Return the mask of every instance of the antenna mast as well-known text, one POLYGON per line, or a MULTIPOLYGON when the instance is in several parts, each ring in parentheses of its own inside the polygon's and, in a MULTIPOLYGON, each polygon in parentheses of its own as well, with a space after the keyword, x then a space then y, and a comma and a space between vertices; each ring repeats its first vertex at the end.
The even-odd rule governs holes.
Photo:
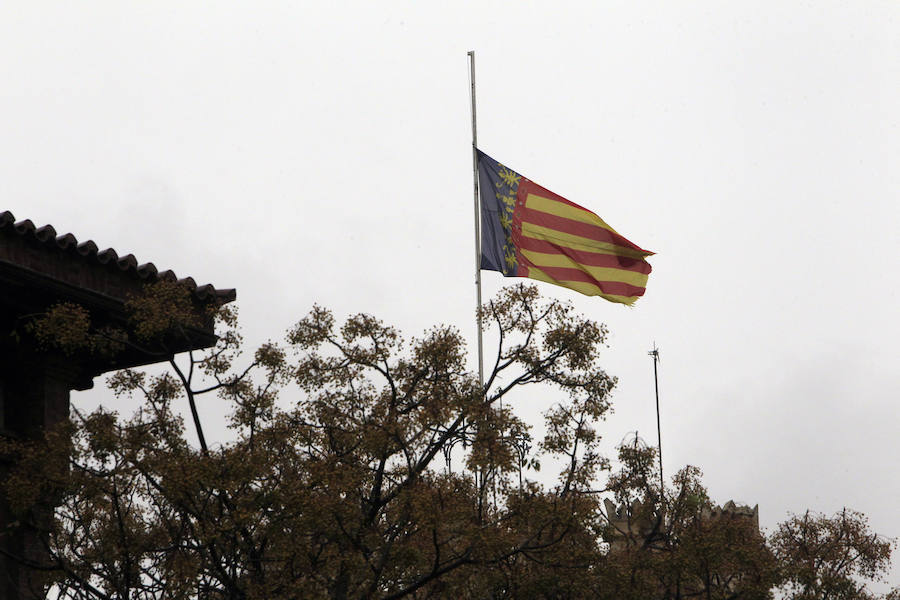
POLYGON ((660 361, 658 349, 654 341, 653 349, 648 354, 653 357, 654 379, 656 402, 656 409, 658 436, 658 448, 661 490, 661 497, 663 502, 665 501, 664 494, 664 483, 662 457, 660 416, 659 401, 658 380, 657 363, 660 361))

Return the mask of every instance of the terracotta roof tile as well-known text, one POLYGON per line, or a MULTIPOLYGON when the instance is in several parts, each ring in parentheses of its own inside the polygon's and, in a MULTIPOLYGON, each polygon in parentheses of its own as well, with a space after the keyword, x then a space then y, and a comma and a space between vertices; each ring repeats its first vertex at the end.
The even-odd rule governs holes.
POLYGON ((46 247, 77 255, 97 264, 106 265, 112 263, 122 271, 148 282, 160 280, 176 281, 191 290, 195 297, 202 301, 213 300, 224 303, 234 301, 237 292, 233 289, 217 289, 212 284, 198 285, 192 277, 179 278, 172 270, 159 271, 152 262, 140 264, 132 253, 119 257, 116 251, 110 247, 99 252, 97 244, 90 240, 79 242, 73 234, 69 233, 58 235, 54 227, 47 225, 39 228, 29 219, 16 222, 14 215, 9 211, 2 211, 0 215, 0 233, 19 235, 26 238, 33 238, 46 247))

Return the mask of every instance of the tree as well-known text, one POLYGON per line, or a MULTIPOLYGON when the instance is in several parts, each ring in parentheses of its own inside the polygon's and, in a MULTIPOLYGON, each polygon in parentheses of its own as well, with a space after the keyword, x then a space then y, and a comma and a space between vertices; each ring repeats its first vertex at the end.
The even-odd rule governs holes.
POLYGON ((607 525, 604 535, 611 545, 599 581, 597 595, 602 598, 667 599, 695 598, 744 599, 768 598, 778 576, 777 565, 759 529, 754 512, 727 504, 723 509, 714 505, 701 481, 699 468, 688 466, 679 471, 665 491, 660 490, 655 448, 648 447, 635 438, 632 443, 622 444, 619 449, 620 469, 610 476, 609 488, 615 500, 606 502, 607 525))
POLYGON ((168 358, 168 371, 157 375, 125 369, 108 379, 114 394, 141 399, 140 409, 126 418, 104 407, 86 415, 75 410, 69 423, 37 441, 0 440, 0 454, 15 458, 15 467, 2 487, 21 522, 42 530, 49 562, 31 565, 61 599, 82 600, 364 598, 596 598, 613 600, 740 599, 770 598, 779 590, 795 600, 872 598, 862 583, 886 574, 892 544, 872 533, 861 514, 846 510, 831 519, 812 513, 788 519, 768 540, 760 532, 755 510, 712 503, 697 467, 685 467, 661 490, 655 450, 637 440, 619 447, 618 466, 602 487, 597 481, 612 467, 598 452, 597 422, 605 416, 616 381, 598 366, 607 329, 574 313, 570 305, 541 299, 533 286, 511 286, 482 308, 481 317, 499 340, 484 386, 466 368, 464 341, 453 327, 437 326, 410 340, 368 314, 353 315, 339 326, 330 311, 316 306, 287 333, 285 345, 267 343, 245 358, 235 312, 227 307, 207 315, 195 312, 183 287, 163 281, 129 303, 133 321, 124 329, 96 328, 77 306, 61 305, 36 318, 25 333, 61 352, 108 353, 124 347, 168 358), (535 440, 505 399, 533 383, 550 396, 543 439, 535 440), (222 337, 211 350, 175 358, 169 345, 200 319, 218 319, 222 337), (228 437, 212 440, 204 430, 196 399, 215 394, 230 416, 228 437), (544 486, 529 476, 551 457, 563 464, 554 484, 544 486), (197 443, 192 444, 176 406, 185 401, 197 443), (57 507, 48 523, 48 503, 57 507))
MULTIPOLYGON (((463 339, 453 327, 439 326, 406 343, 396 330, 367 315, 355 315, 338 328, 330 311, 316 307, 287 334, 287 348, 265 343, 243 367, 234 312, 225 308, 214 316, 226 330, 212 351, 169 362, 170 371, 158 376, 123 370, 109 380, 115 394, 142 397, 141 409, 127 419, 105 408, 86 415, 75 412, 68 427, 49 433, 43 443, 6 443, 5 452, 16 454, 18 466, 4 488, 24 521, 39 498, 57 498, 56 521, 44 532, 50 559, 46 580, 65 598, 390 598, 439 596, 454 592, 470 597, 518 595, 512 587, 530 586, 556 598, 561 569, 583 569, 599 556, 599 540, 593 527, 598 505, 590 487, 607 464, 596 452, 595 422, 605 414, 615 381, 596 364, 606 328, 574 314, 569 305, 540 299, 534 287, 518 286, 507 289, 482 309, 485 324, 496 329, 500 343, 483 390, 466 367, 463 339), (527 426, 499 403, 518 388, 535 382, 557 387, 566 399, 547 412, 547 437, 532 446, 527 426), (197 396, 217 393, 231 410, 231 439, 209 444, 196 408, 197 396), (546 488, 522 476, 521 468, 549 454, 566 459, 557 485, 546 488), (444 452, 460 439, 466 442, 465 471, 442 468, 444 452), (200 447, 191 446, 173 403, 187 400, 200 447), (293 407, 277 401, 281 392, 296 387, 304 396, 293 407)), ((165 342, 187 326, 183 289, 164 283, 132 302, 134 337, 117 333, 112 341, 165 353, 165 342)), ((73 328, 64 317, 73 307, 60 307, 35 322, 43 342, 84 350, 106 337, 81 321, 73 328)))
MULTIPOLYGON (((861 513, 845 508, 831 517, 808 511, 801 516, 793 515, 778 527, 771 537, 771 544, 782 565, 785 597, 795 600, 866 600, 876 597, 867 591, 866 580, 882 581, 889 569, 892 543, 872 531, 865 516, 861 513)), ((896 589, 891 597, 895 597, 899 593, 896 589)))
MULTIPOLYGON (((673 599, 690 598, 749 599, 778 597, 794 600, 875 600, 876 596, 867 591, 867 581, 882 581, 888 571, 893 543, 871 531, 863 514, 846 508, 832 518, 808 511, 802 516, 790 516, 768 539, 760 532, 756 510, 728 503, 723 507, 715 507, 702 483, 700 469, 688 465, 676 474, 664 494, 660 491, 655 449, 635 440, 619 447, 620 469, 610 475, 608 488, 617 502, 606 501, 607 526, 603 535, 612 545, 599 572, 596 598, 673 599)), ((881 598, 888 600, 899 597, 899 587, 881 598)))

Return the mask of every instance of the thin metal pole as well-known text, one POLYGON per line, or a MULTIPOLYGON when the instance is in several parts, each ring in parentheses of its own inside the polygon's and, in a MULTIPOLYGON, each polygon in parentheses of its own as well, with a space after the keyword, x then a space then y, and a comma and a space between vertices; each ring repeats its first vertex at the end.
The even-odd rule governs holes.
POLYGON ((653 357, 654 378, 656 401, 656 409, 658 436, 658 448, 660 475, 661 491, 662 499, 664 503, 664 483, 662 458, 661 439, 660 413, 659 404, 658 377, 657 368, 657 364, 659 360, 659 352, 654 341, 654 349, 648 353, 653 357))
MULTIPOLYGON (((475 273, 476 295, 476 314, 478 361, 479 382, 481 393, 486 397, 484 386, 483 346, 483 328, 481 316, 482 298, 481 271, 482 248, 481 244, 480 199, 478 175, 477 132, 475 78, 475 51, 468 51, 471 97, 472 137, 474 215, 475 229, 475 273)), ((476 468, 475 477, 476 487, 479 491, 479 505, 481 496, 480 490, 485 484, 485 472, 481 471, 481 481, 479 485, 478 471, 476 468)), ((496 496, 496 487, 493 492, 496 496)))
POLYGON ((475 267, 477 335, 479 379, 481 389, 484 394, 483 342, 483 330, 480 312, 482 305, 481 267, 481 257, 480 202, 478 176, 477 133, 476 116, 475 73, 475 51, 468 51, 471 92, 472 144, 474 196, 475 246, 475 267))

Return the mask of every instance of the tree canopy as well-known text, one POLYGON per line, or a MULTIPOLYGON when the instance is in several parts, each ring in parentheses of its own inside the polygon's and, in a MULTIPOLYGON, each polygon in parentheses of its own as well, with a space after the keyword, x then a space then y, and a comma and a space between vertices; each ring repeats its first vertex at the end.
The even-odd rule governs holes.
MULTIPOLYGON (((533 285, 508 287, 482 308, 481 316, 498 341, 483 387, 466 366, 466 344, 454 327, 437 326, 411 339, 366 313, 352 316, 339 325, 329 310, 316 306, 289 331, 283 344, 267 343, 245 355, 234 309, 218 310, 219 343, 208 351, 170 358, 167 372, 154 375, 126 369, 110 377, 109 386, 117 396, 140 398, 140 409, 127 417, 105 407, 86 415, 74 410, 70 423, 35 442, 5 440, 2 449, 17 465, 3 487, 21 520, 43 529, 48 562, 30 566, 59 597, 81 600, 183 598, 259 599, 320 598, 771 598, 777 588, 792 598, 868 598, 862 581, 886 574, 892 544, 871 532, 861 515, 847 510, 832 519, 811 513, 789 519, 767 540, 749 515, 713 505, 695 467, 682 468, 665 490, 659 488, 654 449, 636 442, 620 446, 617 471, 598 451, 600 422, 608 411, 616 381, 599 365, 608 330, 559 301, 542 299, 533 285), (503 400, 533 383, 552 400, 540 440, 503 400), (216 394, 229 414, 229 436, 210 440, 196 406, 198 396, 216 394), (49 499, 57 506, 52 523, 38 522, 34 508, 49 499), (555 477, 534 473, 548 462, 562 465, 555 477), (192 422, 187 428, 176 407, 186 401, 192 422), (199 443, 189 443, 191 427, 199 443)), ((132 301, 133 325, 130 333, 92 330, 88 317, 71 306, 58 307, 34 322, 40 342, 72 352, 130 344, 165 356, 167 343, 194 319, 177 285, 162 283, 132 301)))

